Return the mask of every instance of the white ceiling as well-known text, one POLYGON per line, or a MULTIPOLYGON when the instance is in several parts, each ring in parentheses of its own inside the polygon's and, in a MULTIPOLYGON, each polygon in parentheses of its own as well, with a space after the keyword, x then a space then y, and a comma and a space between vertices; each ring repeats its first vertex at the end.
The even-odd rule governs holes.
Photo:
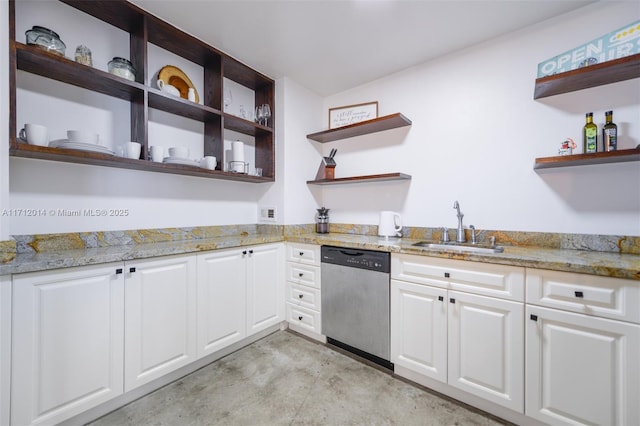
POLYGON ((589 4, 593 0, 352 0, 131 0, 135 4, 274 79, 286 76, 322 96, 330 95, 368 82, 456 50, 471 46, 589 4))

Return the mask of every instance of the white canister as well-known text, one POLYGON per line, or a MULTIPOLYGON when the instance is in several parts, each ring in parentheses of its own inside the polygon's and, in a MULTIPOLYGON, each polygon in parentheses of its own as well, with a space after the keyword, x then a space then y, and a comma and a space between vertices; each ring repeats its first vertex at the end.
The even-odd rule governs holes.
POLYGON ((245 173, 245 162, 244 143, 240 141, 232 141, 232 161, 231 165, 232 171, 240 173, 245 173))
POLYGON ((397 237, 401 236, 401 232, 402 228, 401 218, 400 214, 392 211, 381 211, 378 229, 378 235, 384 237, 397 237))

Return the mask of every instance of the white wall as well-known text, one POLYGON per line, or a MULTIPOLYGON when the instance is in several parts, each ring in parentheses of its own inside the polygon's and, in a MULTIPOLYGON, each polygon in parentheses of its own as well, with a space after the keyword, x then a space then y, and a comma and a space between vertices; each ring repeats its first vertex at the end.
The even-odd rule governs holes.
MULTIPOLYGON (((7 130, 9 126, 9 58, 8 31, 0 31, 0 75, 5 76, 4 78, 0 78, 0 129, 4 129, 4 131, 0 131, 0 240, 7 240, 10 234, 9 229, 9 217, 1 214, 2 210, 8 206, 9 192, 9 162, 8 158, 9 140, 9 135, 7 130)), ((8 22, 8 2, 0 2, 0 22, 8 22)))
POLYGON ((557 169, 544 172, 534 172, 534 158, 557 155, 559 144, 569 136, 581 146, 584 114, 592 110, 599 129, 604 123, 604 112, 612 108, 619 131, 619 149, 633 148, 640 143, 640 79, 633 80, 539 100, 532 100, 538 63, 640 18, 640 6, 636 1, 598 3, 481 45, 475 46, 325 99, 324 111, 331 107, 378 100, 381 116, 400 111, 414 122, 411 127, 321 145, 321 149, 326 155, 332 147, 338 147, 336 177, 404 171, 414 177, 410 183, 357 184, 322 187, 323 204, 332 209, 331 222, 377 224, 379 210, 394 210, 402 213, 405 226, 456 227, 454 201, 459 200, 466 226, 473 224, 480 229, 598 234, 640 235, 640 162, 557 169))

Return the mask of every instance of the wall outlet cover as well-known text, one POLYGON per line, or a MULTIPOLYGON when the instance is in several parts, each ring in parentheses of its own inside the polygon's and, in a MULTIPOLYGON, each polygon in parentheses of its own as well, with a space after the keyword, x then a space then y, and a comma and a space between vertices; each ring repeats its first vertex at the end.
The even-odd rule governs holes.
POLYGON ((267 206, 263 207, 259 207, 259 220, 262 222, 275 222, 277 221, 276 212, 276 208, 272 206, 267 206))

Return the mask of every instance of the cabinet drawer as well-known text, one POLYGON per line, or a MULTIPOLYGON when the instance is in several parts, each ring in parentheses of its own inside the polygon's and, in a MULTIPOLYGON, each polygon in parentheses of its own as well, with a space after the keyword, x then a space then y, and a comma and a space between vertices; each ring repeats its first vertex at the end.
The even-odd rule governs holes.
POLYGON ((294 263, 288 261, 286 266, 287 270, 287 280, 296 283, 318 288, 320 288, 320 267, 294 263))
POLYGON ((424 256, 397 254, 393 253, 391 259, 391 275, 394 279, 456 290, 517 301, 524 301, 524 282, 525 272, 524 268, 504 265, 436 258, 424 256))
POLYGON ((287 243, 287 260, 298 263, 320 266, 320 246, 316 245, 300 243, 287 243))
POLYGON ((287 289, 286 292, 287 301, 295 305, 318 311, 320 311, 321 301, 320 290, 316 288, 296 284, 288 281, 286 284, 287 289))
POLYGON ((562 309, 569 311, 608 318, 640 323, 640 284, 636 281, 614 278, 566 272, 534 269, 528 268, 526 282, 526 297, 527 303, 562 309))
POLYGON ((287 321, 292 324, 294 324, 304 329, 317 334, 321 334, 321 319, 320 312, 318 312, 288 303, 286 309, 287 313, 287 321))

